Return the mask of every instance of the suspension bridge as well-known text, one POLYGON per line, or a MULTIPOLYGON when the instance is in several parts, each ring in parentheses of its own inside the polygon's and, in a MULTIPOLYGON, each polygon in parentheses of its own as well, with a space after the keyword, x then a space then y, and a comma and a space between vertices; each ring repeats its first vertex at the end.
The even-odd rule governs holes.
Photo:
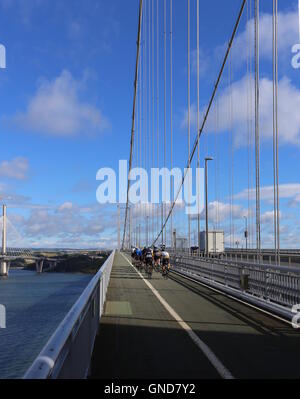
POLYGON ((278 0, 270 2, 269 48, 271 48, 270 79, 267 84, 261 84, 261 74, 266 75, 266 67, 261 67, 261 5, 259 0, 242 0, 239 9, 232 13, 235 17, 230 35, 223 38, 222 56, 204 106, 203 101, 201 67, 205 60, 201 58, 200 15, 200 0, 185 0, 186 31, 179 34, 186 37, 185 51, 176 56, 176 39, 179 35, 175 23, 176 3, 171 0, 140 0, 127 195, 123 225, 119 206, 118 250, 114 251, 63 321, 27 372, 25 378, 185 378, 299 378, 299 354, 300 253, 296 246, 282 238, 280 190, 280 143, 278 25, 278 0), (145 247, 164 244, 170 253, 172 269, 168 280, 156 272, 151 280, 135 267, 130 258, 131 247, 145 247), (149 192, 145 187, 136 187, 132 178, 138 168, 150 173, 152 169, 161 170, 162 185, 155 192, 161 200, 152 202, 145 197, 134 203, 131 192, 149 192), (183 105, 182 92, 186 94, 182 127, 186 134, 178 134, 178 115, 174 115, 174 103, 183 105), (196 200, 197 210, 191 214, 186 212, 187 205, 180 199, 183 191, 188 205, 195 199, 195 186, 200 188, 196 195, 203 196, 204 202, 196 200), (167 171, 179 166, 184 171, 178 183, 172 178, 168 179, 167 171), (262 124, 261 112, 267 95, 263 90, 268 90, 268 120, 262 124), (191 170, 205 167, 205 185, 201 186, 200 174, 193 179, 191 170), (186 82, 177 68, 178 59, 185 59, 186 82), (261 147, 268 129, 270 146, 261 147), (271 162, 263 163, 262 155, 267 153, 271 162), (212 242, 217 233, 219 245, 212 242))
POLYGON ((55 250, 55 253, 49 255, 49 251, 35 250, 29 248, 7 247, 7 225, 14 233, 16 231, 19 242, 24 242, 24 241, 16 229, 7 217, 7 206, 3 205, 2 209, 3 209, 2 217, 0 220, 2 227, 2 245, 0 257, 0 277, 8 277, 10 269, 11 263, 17 261, 21 261, 21 263, 28 262, 35 263, 37 273, 40 274, 44 271, 48 271, 55 270, 60 262, 63 260, 63 256, 67 254, 79 254, 84 255, 93 259, 98 259, 97 251, 60 250, 55 250), (47 252, 46 256, 44 252, 47 252))

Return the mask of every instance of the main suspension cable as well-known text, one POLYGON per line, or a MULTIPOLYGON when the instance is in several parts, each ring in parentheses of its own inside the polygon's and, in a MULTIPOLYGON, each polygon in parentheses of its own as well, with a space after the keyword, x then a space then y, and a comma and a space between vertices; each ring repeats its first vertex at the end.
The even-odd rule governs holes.
POLYGON ((135 128, 135 116, 136 106, 137 90, 137 86, 139 70, 139 58, 140 54, 141 36, 142 21, 143 9, 143 0, 140 0, 139 17, 137 45, 136 65, 135 69, 134 92, 133 108, 132 119, 131 138, 130 143, 130 147, 129 170, 128 177, 127 196, 127 200, 125 214, 124 230, 123 234, 122 249, 124 249, 126 235, 127 221, 128 217, 129 201, 130 179, 130 175, 132 167, 133 149, 134 144, 135 128))

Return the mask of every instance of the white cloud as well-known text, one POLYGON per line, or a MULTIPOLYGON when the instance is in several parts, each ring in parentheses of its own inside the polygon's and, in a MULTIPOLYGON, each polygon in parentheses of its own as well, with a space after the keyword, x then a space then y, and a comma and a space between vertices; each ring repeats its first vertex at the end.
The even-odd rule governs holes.
MULTIPOLYGON (((230 99, 232 99, 233 115, 232 123, 236 132, 240 132, 235 137, 237 145, 244 145, 247 143, 246 136, 247 132, 246 125, 250 115, 248 110, 249 106, 248 94, 250 93, 249 87, 254 88, 254 81, 245 77, 232 85, 232 92, 228 89, 222 93, 219 99, 219 131, 228 131, 231 127, 231 122, 228 116, 230 99)), ((279 83, 278 92, 279 138, 280 144, 291 144, 300 145, 300 90, 295 87, 288 78, 284 77, 279 83)), ((268 140, 272 138, 273 132, 273 84, 271 80, 264 78, 260 82, 260 126, 261 136, 263 140, 268 140)), ((212 128, 211 117, 209 126, 212 128)), ((252 102, 252 111, 255 105, 252 102)), ((252 91, 252 99, 254 99, 254 94, 252 91)))
POLYGON ((5 192, 6 188, 7 188, 5 184, 0 182, 0 192, 1 194, 5 192))
MULTIPOLYGON (((284 70, 291 69, 291 49, 294 44, 298 42, 299 34, 298 11, 278 11, 278 46, 280 67, 280 71, 284 70)), ((235 38, 231 52, 231 57, 234 69, 238 69, 245 65, 248 56, 249 48, 249 42, 253 54, 254 32, 254 19, 252 18, 235 38)), ((218 71, 225 54, 228 44, 227 42, 212 49, 200 49, 200 78, 212 80, 218 71)), ((272 14, 268 13, 261 13, 260 18, 260 57, 261 61, 271 61, 272 57, 272 14)), ((192 71, 196 74, 197 68, 196 49, 191 54, 192 64, 192 71)))
POLYGON ((62 204, 58 209, 59 212, 69 211, 73 209, 73 203, 71 202, 66 202, 62 204))
POLYGON ((101 214, 99 210, 88 213, 83 213, 80 207, 70 203, 66 203, 56 208, 48 209, 32 209, 29 217, 25 218, 19 223, 19 227, 23 234, 25 236, 35 240, 43 240, 51 238, 56 239, 60 238, 62 246, 63 245, 73 239, 89 237, 99 238, 102 233, 108 228, 114 227, 110 220, 106 220, 106 215, 101 214))
POLYGON ((80 134, 85 134, 87 135, 99 132, 108 127, 108 123, 101 111, 94 106, 80 100, 79 95, 83 86, 82 82, 75 80, 69 72, 65 69, 60 76, 51 81, 44 80, 39 86, 35 95, 30 101, 26 112, 18 114, 14 118, 18 125, 26 130, 41 133, 57 136, 72 136, 80 134))
POLYGON ((27 177, 27 175, 29 167, 29 163, 27 159, 22 157, 18 157, 10 161, 2 161, 0 164, 0 176, 3 177, 20 180, 25 180, 27 177))
MULTIPOLYGON (((278 51, 280 55, 280 58, 290 64, 290 54, 292 46, 298 41, 299 35, 299 20, 297 11, 287 11, 289 12, 280 11, 278 14, 278 51)), ((254 40, 254 20, 252 19, 247 24, 246 28, 243 32, 239 34, 234 42, 232 57, 236 64, 240 64, 247 59, 248 47, 250 38, 250 45, 253 46, 254 40)), ((261 59, 272 59, 272 15, 267 13, 262 13, 260 17, 260 55, 261 59)))
MULTIPOLYGON (((292 184, 281 184, 279 187, 279 194, 281 199, 291 199, 290 204, 293 205, 300 203, 300 184, 296 183, 292 184)), ((272 203, 274 199, 274 192, 273 186, 265 186, 260 189, 261 200, 272 203)), ((235 199, 242 200, 248 199, 248 190, 246 189, 236 195, 235 194, 235 199)), ((250 193, 250 199, 255 201, 256 195, 256 190, 251 188, 250 193)))
MULTIPOLYGON (((210 56, 208 53, 207 54, 203 48, 199 48, 199 72, 200 78, 202 78, 206 76, 210 69, 210 56)), ((197 50, 193 50, 192 52, 191 50, 191 69, 194 74, 198 73, 197 72, 197 50)))
MULTIPOLYGON (((80 206, 74 203, 66 202, 61 205, 35 205, 25 198, 12 198, 11 201, 6 200, 8 207, 8 246, 25 247, 73 247, 77 248, 92 247, 113 247, 117 234, 117 218, 112 216, 111 209, 103 207, 96 203, 84 206, 80 206)), ((1 214, 0 216, 0 232, 1 230, 1 214)))
MULTIPOLYGON (((291 64, 291 49, 299 37, 299 28, 298 11, 288 11, 278 12, 278 41, 279 61, 286 64, 286 68, 281 65, 280 70, 282 74, 279 83, 279 110, 279 134, 280 144, 291 144, 300 146, 300 91, 285 74, 292 71, 291 64)), ((254 119, 254 80, 245 77, 232 84, 232 97, 233 121, 231 122, 229 116, 230 112, 229 108, 231 93, 228 88, 218 93, 219 105, 219 126, 216 131, 223 132, 230 131, 232 127, 236 133, 235 138, 235 145, 246 145, 247 123, 249 116, 254 119), (252 94, 252 100, 248 97, 252 94), (248 111, 249 107, 253 110, 248 111)), ((260 80, 260 112, 261 134, 262 140, 270 140, 272 136, 273 84, 271 79, 265 77, 260 80)), ((249 48, 247 44, 249 39, 253 50, 254 20, 247 22, 245 29, 236 37, 232 50, 232 58, 235 70, 246 64, 249 48)), ((272 14, 262 13, 260 20, 260 56, 262 61, 272 61, 272 14)), ((226 43, 214 49, 212 57, 206 57, 203 65, 201 64, 200 76, 206 75, 205 71, 214 69, 212 65, 207 66, 207 60, 215 64, 220 55, 225 53, 226 43)), ((205 130, 212 131, 216 129, 213 108, 205 130)), ((194 103, 191 108, 191 122, 194 129, 196 129, 196 107, 194 103)), ((182 129, 187 127, 187 111, 185 111, 181 125, 182 129)), ((203 113, 206 109, 201 109, 201 122, 203 113)), ((225 83, 228 77, 223 76, 225 83)), ((195 55, 193 64, 195 69, 195 55)), ((270 75, 272 71, 270 63, 270 75)), ((200 58, 204 55, 202 51, 200 58)))
MULTIPOLYGON (((195 104, 191 104, 190 113, 190 122, 193 129, 196 129, 197 125, 197 107, 195 104)), ((184 110, 184 115, 182 119, 180 127, 182 128, 180 129, 187 129, 188 125, 188 110, 184 110)), ((201 120, 200 118, 200 122, 202 122, 202 118, 201 120)), ((202 115, 201 113, 200 115, 202 115)), ((201 118, 201 116, 199 117, 201 118)), ((203 113, 203 110, 202 111, 203 113)))
MULTIPOLYGON (((218 98, 218 125, 216 126, 214 109, 212 109, 207 122, 206 131, 211 132, 227 132, 233 130, 239 134, 234 134, 235 146, 241 146, 247 145, 247 122, 252 119, 254 127, 254 118, 253 114, 254 106, 254 94, 253 90, 254 86, 254 80, 245 77, 232 84, 231 90, 228 88, 221 92, 218 98), (230 103, 232 100, 232 120, 230 117, 230 103), (250 94, 252 91, 252 102, 250 102, 250 94)), ((278 88, 278 108, 279 140, 280 144, 291 144, 300 146, 300 91, 286 76, 280 80, 278 88)), ((267 78, 263 78, 260 82, 260 129, 262 141, 269 141, 273 136, 273 82, 267 78)), ((193 104, 191 110, 191 122, 193 127, 196 128, 196 108, 193 104)), ((187 126, 187 111, 182 121, 181 126, 183 128, 187 126)), ((201 115, 203 114, 203 110, 201 110, 201 115)))
MULTIPOLYGON (((265 225, 273 225, 274 223, 274 211, 266 211, 261 217, 261 223, 265 225)), ((282 214, 280 211, 279 213, 279 217, 281 220, 282 216, 282 214)))
MULTIPOLYGON (((247 215, 247 210, 243 209, 242 205, 233 204, 231 208, 231 204, 215 201, 208 204, 208 214, 210 222, 214 224, 226 222, 229 220, 232 211, 233 220, 234 219, 238 220, 242 218, 247 215)), ((205 219, 205 209, 201 214, 201 219, 205 219)))

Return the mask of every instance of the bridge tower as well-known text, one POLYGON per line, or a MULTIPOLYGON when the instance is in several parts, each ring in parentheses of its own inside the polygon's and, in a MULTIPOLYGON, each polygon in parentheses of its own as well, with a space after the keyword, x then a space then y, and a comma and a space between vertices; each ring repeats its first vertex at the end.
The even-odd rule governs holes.
POLYGON ((4 277, 8 276, 9 266, 9 262, 5 261, 1 261, 0 266, 0 277, 4 277))
POLYGON ((41 274, 43 272, 44 260, 45 259, 40 259, 36 260, 36 270, 38 274, 41 274))

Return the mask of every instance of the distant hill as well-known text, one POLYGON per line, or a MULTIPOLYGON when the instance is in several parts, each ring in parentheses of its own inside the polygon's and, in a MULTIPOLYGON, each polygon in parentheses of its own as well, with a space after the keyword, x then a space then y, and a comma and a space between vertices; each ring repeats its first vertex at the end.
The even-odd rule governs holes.
MULTIPOLYGON (((91 256, 79 254, 66 254, 62 256, 61 254, 56 254, 52 252, 50 257, 48 253, 39 254, 48 258, 55 257, 59 257, 60 259, 57 264, 56 268, 51 270, 47 270, 48 268, 47 261, 45 261, 44 268, 44 272, 55 273, 73 273, 96 274, 107 259, 111 252, 105 251, 100 252, 96 253, 91 256)), ((24 267, 25 270, 35 271, 36 269, 35 263, 29 262, 24 259, 19 259, 11 263, 13 267, 24 267)))
POLYGON ((107 259, 110 254, 105 252, 100 254, 97 258, 92 258, 88 256, 82 255, 75 255, 67 256, 61 261, 57 265, 56 269, 55 269, 50 272, 67 273, 75 273, 96 274, 107 259))

